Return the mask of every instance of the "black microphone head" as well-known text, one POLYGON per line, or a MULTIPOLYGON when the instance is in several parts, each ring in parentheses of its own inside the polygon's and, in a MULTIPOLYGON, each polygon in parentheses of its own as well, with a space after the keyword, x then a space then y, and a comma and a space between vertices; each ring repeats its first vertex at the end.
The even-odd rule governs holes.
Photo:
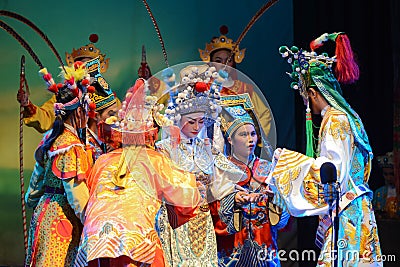
POLYGON ((320 172, 321 182, 322 184, 333 183, 337 181, 337 175, 336 168, 334 164, 330 162, 326 162, 322 164, 320 168, 320 172))

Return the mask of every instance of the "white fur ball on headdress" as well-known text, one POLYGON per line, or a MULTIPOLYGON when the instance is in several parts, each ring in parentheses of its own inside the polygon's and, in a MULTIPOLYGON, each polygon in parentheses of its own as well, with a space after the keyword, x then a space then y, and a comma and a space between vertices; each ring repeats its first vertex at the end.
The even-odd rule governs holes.
POLYGON ((166 115, 177 123, 180 119, 182 115, 197 112, 204 112, 206 117, 212 119, 216 119, 221 109, 219 106, 220 91, 222 87, 222 83, 227 78, 227 74, 221 72, 222 76, 217 72, 215 67, 211 67, 205 64, 201 65, 191 65, 187 66, 180 71, 181 83, 176 85, 172 88, 170 102, 165 112, 166 115), (210 83, 212 78, 212 83, 210 83))

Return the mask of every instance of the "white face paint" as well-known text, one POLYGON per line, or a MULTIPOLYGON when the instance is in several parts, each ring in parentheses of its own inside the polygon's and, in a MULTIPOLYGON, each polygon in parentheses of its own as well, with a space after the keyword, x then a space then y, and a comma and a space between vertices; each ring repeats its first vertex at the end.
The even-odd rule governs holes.
POLYGON ((180 122, 180 127, 181 131, 185 136, 189 138, 193 138, 197 136, 204 126, 204 120, 205 120, 204 116, 205 116, 204 112, 195 112, 197 113, 192 113, 184 115, 182 115, 180 122))

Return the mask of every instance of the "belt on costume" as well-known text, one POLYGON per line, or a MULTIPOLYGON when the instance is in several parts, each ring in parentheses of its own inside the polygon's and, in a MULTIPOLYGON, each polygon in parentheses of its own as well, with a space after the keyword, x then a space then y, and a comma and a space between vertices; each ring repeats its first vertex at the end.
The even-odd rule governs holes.
POLYGON ((45 193, 52 194, 64 194, 65 192, 64 188, 60 188, 47 186, 45 188, 45 193))

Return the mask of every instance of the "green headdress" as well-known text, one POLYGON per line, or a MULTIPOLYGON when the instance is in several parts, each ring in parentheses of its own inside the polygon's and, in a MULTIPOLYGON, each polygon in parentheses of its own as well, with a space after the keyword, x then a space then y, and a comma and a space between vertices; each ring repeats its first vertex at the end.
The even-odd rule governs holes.
POLYGON ((286 46, 282 46, 278 49, 283 58, 287 58, 287 62, 292 65, 292 72, 288 73, 294 81, 290 84, 292 88, 298 90, 304 101, 307 107, 306 131, 307 139, 307 145, 306 154, 311 157, 315 156, 312 144, 312 124, 308 98, 307 89, 311 87, 317 88, 331 106, 345 113, 349 121, 356 142, 369 152, 372 151, 362 122, 358 115, 350 106, 343 97, 341 88, 339 82, 346 83, 351 83, 356 81, 359 76, 359 69, 353 58, 353 53, 351 49, 350 43, 346 35, 342 33, 325 34, 311 42, 311 48, 314 49, 320 47, 324 41, 331 40, 336 41, 336 56, 330 57, 325 53, 318 55, 315 51, 309 52, 293 46, 290 49, 286 46), (336 77, 332 71, 332 66, 334 62, 336 65, 335 71, 336 77))

